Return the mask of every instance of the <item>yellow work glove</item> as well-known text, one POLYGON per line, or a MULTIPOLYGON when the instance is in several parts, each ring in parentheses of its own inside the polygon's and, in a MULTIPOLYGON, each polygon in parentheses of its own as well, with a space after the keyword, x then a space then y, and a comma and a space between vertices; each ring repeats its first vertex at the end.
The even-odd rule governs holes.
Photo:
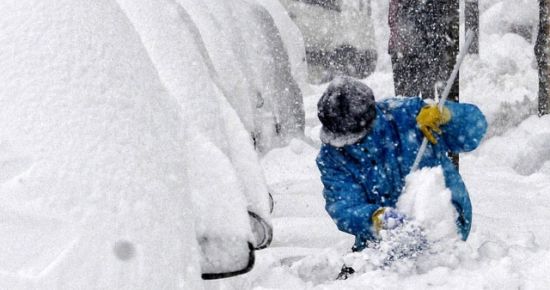
POLYGON ((428 140, 433 144, 437 144, 437 141, 433 135, 432 132, 439 134, 441 134, 440 126, 445 124, 449 122, 451 118, 451 114, 448 108, 444 107, 441 112, 437 105, 427 105, 421 109, 416 118, 418 124, 421 131, 428 140))
POLYGON ((380 207, 373 213, 371 218, 372 220, 372 224, 375 231, 377 234, 383 227, 383 215, 385 211, 385 209, 384 207, 380 207))

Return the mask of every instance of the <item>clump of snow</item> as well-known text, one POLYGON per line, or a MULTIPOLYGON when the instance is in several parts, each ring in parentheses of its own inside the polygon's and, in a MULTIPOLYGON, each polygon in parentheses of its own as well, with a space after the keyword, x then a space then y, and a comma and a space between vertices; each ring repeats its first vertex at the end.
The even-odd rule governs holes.
POLYGON ((412 173, 407 176, 405 188, 397 203, 397 209, 416 222, 425 229, 428 238, 433 241, 437 241, 441 239, 458 238, 457 234, 456 221, 458 214, 451 201, 451 191, 446 187, 442 168, 439 166, 432 168, 423 168, 412 173))
POLYGON ((408 268, 414 268, 415 262, 430 246, 430 242, 427 240, 425 232, 417 222, 409 221, 391 230, 383 230, 379 233, 380 239, 376 241, 369 242, 366 248, 360 252, 356 252, 350 253, 344 256, 345 265, 353 268, 359 275, 371 271, 382 269, 387 269, 390 271, 401 269, 405 266, 408 268))

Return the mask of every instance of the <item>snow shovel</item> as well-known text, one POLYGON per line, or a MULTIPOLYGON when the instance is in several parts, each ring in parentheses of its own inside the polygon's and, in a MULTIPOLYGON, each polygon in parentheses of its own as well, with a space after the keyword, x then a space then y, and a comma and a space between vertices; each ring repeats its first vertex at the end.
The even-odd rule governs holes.
MULTIPOLYGON (((456 78, 461 65, 470 46, 474 37, 474 33, 470 30, 467 30, 465 42, 459 53, 457 60, 455 64, 452 72, 448 80, 447 80, 445 88, 438 103, 438 107, 440 111, 443 109, 444 104, 447 99, 450 92, 452 86, 456 78)), ((428 140, 425 136, 417 154, 411 170, 409 174, 416 171, 423 156, 427 148, 428 140)))

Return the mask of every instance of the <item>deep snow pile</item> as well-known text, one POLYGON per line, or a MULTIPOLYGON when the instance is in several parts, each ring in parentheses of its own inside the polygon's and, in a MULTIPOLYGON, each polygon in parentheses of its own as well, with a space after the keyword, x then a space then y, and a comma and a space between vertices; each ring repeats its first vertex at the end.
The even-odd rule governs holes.
POLYGON ((445 185, 442 167, 435 168, 424 168, 410 174, 406 177, 406 183, 403 194, 399 198, 396 208, 411 220, 415 222, 425 230, 427 237, 430 241, 437 241, 443 239, 449 239, 458 238, 455 223, 456 219, 458 215, 451 201, 451 191, 445 185))

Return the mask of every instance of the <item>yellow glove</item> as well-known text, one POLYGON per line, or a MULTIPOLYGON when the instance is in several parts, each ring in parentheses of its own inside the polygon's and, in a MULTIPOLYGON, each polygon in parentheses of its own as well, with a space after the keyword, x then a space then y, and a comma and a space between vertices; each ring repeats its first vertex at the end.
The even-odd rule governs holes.
POLYGON ((385 207, 380 207, 373 213, 371 218, 372 220, 372 224, 374 228, 376 233, 378 233, 383 227, 384 222, 383 221, 383 216, 386 209, 385 207))
POLYGON ((441 134, 440 126, 445 124, 449 122, 451 118, 451 114, 448 108, 444 107, 441 112, 437 105, 427 105, 421 109, 416 118, 416 120, 419 126, 421 131, 428 140, 433 144, 437 144, 437 141, 433 135, 432 131, 438 134, 441 134))

